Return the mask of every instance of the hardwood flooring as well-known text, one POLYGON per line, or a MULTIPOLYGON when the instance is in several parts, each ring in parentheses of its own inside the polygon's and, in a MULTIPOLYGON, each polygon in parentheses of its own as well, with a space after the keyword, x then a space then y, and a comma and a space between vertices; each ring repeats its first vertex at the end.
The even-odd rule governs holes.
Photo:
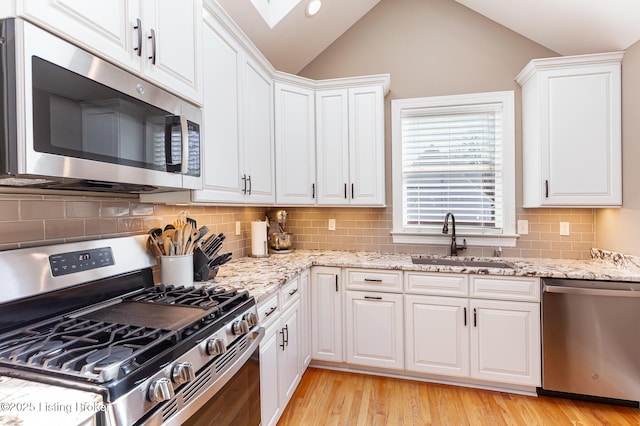
POLYGON ((280 420, 278 426, 345 425, 353 426, 394 425, 564 425, 580 426, 603 425, 619 426, 626 425, 640 425, 640 409, 556 398, 529 396, 408 380, 341 372, 309 367, 280 420))

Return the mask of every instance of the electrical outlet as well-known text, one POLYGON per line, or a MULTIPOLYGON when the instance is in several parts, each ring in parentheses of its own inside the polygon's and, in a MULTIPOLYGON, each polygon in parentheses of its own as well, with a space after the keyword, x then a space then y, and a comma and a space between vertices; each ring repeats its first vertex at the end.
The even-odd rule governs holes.
POLYGON ((518 220, 517 223, 517 233, 521 235, 526 235, 529 233, 528 224, 528 220, 518 220))
POLYGON ((570 223, 568 222, 560 222, 560 235, 563 236, 569 236, 570 234, 570 223))
POLYGON ((241 223, 240 221, 236 221, 235 224, 235 235, 237 236, 241 235, 241 223))
POLYGON ((336 229, 336 220, 334 219, 328 219, 328 230, 333 231, 337 230, 336 229))

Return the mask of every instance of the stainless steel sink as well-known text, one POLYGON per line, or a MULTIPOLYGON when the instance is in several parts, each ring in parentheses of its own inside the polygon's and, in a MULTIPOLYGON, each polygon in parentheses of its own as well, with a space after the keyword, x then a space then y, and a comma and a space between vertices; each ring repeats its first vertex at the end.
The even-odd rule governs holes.
POLYGON ((453 266, 467 267, 488 268, 516 269, 514 265, 505 262, 495 261, 487 261, 456 259, 435 258, 429 257, 412 257, 412 263, 415 264, 434 265, 453 266))

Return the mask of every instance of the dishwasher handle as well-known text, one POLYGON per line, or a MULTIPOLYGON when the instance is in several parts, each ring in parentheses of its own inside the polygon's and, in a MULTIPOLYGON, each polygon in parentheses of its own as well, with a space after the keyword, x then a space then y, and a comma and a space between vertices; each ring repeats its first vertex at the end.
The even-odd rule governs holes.
POLYGON ((601 296, 624 297, 640 297, 640 291, 628 290, 620 290, 596 288, 569 287, 563 286, 554 286, 545 284, 543 287, 543 292, 547 293, 570 294, 580 295, 601 296))

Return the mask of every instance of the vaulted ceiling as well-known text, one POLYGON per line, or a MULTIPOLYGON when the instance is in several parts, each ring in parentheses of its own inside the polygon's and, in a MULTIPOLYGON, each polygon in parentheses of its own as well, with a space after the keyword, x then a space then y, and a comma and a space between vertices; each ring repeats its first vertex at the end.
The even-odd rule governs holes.
MULTIPOLYGON (((624 50, 640 39, 640 0, 445 0, 455 1, 524 36, 562 55, 569 55, 624 50)), ((320 12, 314 18, 307 18, 305 14, 306 0, 301 0, 273 29, 267 25, 250 0, 218 0, 218 2, 267 58, 276 69, 296 74, 301 70, 370 10, 382 0, 324 0, 320 12)))

